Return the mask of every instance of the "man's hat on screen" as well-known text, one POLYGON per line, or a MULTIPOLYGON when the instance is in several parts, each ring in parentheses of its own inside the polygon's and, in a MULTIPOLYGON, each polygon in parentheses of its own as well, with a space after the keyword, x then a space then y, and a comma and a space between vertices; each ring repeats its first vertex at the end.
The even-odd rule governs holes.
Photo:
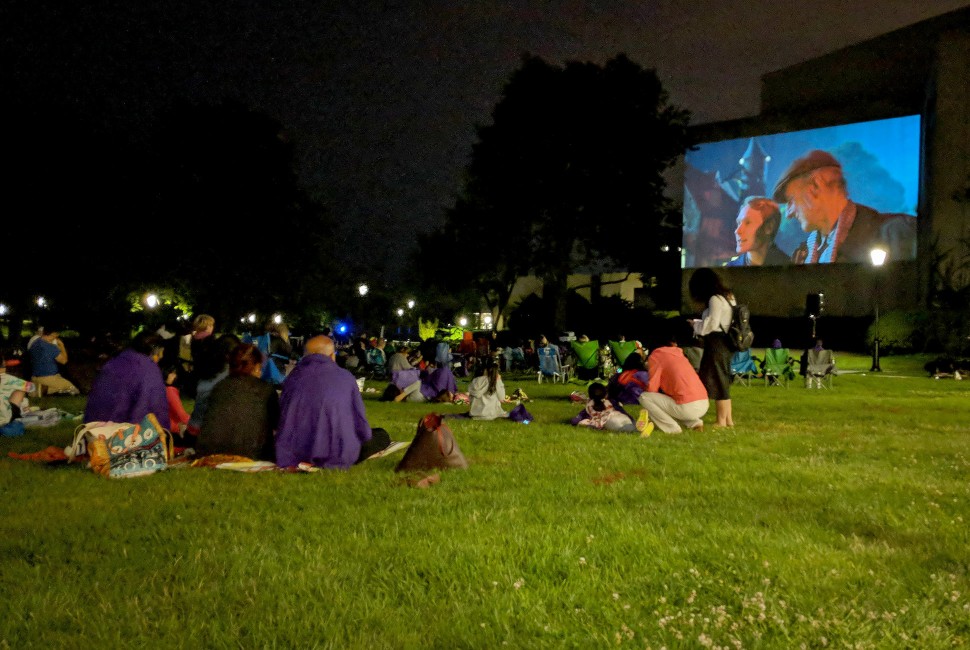
POLYGON ((782 203, 786 202, 785 188, 794 179, 821 168, 830 167, 836 167, 841 169, 841 164, 830 153, 820 150, 812 150, 803 156, 794 160, 776 184, 773 191, 773 200, 782 203))

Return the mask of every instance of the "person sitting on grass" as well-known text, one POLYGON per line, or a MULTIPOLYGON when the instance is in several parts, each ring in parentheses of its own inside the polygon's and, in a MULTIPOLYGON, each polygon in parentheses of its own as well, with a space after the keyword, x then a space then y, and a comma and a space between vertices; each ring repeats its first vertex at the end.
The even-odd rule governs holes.
POLYGON ((200 349, 201 353, 195 364, 195 375, 197 379, 195 390, 195 401, 186 432, 186 445, 192 446, 196 437, 199 433, 204 420, 210 394, 216 385, 228 376, 229 372, 228 363, 229 356, 234 348, 241 342, 240 337, 227 333, 220 336, 214 346, 206 346, 200 349))
POLYGON ((502 408, 502 403, 505 397, 505 390, 497 362, 489 356, 481 361, 476 369, 476 374, 469 386, 468 392, 470 403, 469 417, 478 420, 491 420, 508 417, 508 413, 502 408))
POLYGON ((275 461, 275 443, 274 436, 279 419, 280 409, 278 394, 274 385, 260 378, 264 362, 264 356, 256 345, 239 343, 229 355, 229 375, 213 387, 196 445, 196 451, 199 456, 215 454, 240 455, 254 460, 275 461))
POLYGON ((41 336, 27 349, 32 371, 31 384, 38 385, 46 392, 53 395, 58 394, 79 395, 80 391, 73 383, 61 375, 59 365, 66 365, 68 361, 67 351, 59 336, 60 332, 58 327, 48 326, 41 336))
POLYGON ((703 430, 702 418, 708 411, 710 406, 707 392, 697 372, 678 345, 678 339, 685 340, 688 333, 678 336, 675 324, 669 323, 667 335, 658 340, 664 344, 654 349, 648 357, 649 379, 647 389, 639 396, 639 402, 657 428, 666 433, 680 433, 683 427, 695 430, 703 430))
POLYGON ((0 353, 0 436, 12 437, 22 435, 25 431, 25 427, 20 418, 29 406, 27 395, 33 388, 32 383, 10 374, 6 373, 6 361, 0 353))
POLYGON ((623 362, 620 372, 611 375, 607 386, 609 398, 617 404, 639 404, 639 396, 647 388, 649 375, 644 366, 643 357, 638 353, 634 352, 629 354, 623 362))
POLYGON ((336 364, 334 343, 330 337, 319 335, 311 338, 306 342, 304 355, 291 372, 283 386, 280 402, 281 413, 276 441, 276 463, 281 467, 296 467, 302 463, 324 468, 347 468, 390 446, 390 437, 384 429, 369 427, 363 400, 354 375, 336 364))
POLYGON ((392 375, 392 380, 385 394, 386 398, 396 402, 451 402, 457 389, 457 385, 453 374, 448 367, 441 368, 437 367, 435 362, 431 362, 425 371, 414 368, 395 371, 392 375))
POLYGON ((184 407, 179 389, 176 384, 179 370, 175 361, 164 364, 163 372, 166 388, 166 396, 169 407, 169 417, 166 423, 170 431, 176 435, 184 435, 187 429, 190 418, 184 407))
POLYGON ((132 339, 128 346, 105 364, 94 380, 84 411, 84 422, 113 422, 138 424, 151 412, 163 427, 169 424, 169 408, 164 381, 158 363, 164 353, 165 340, 153 331, 143 330, 132 339))
POLYGON ((641 411, 640 417, 635 421, 623 408, 621 404, 611 402, 607 395, 607 388, 603 383, 595 382, 588 387, 588 400, 584 409, 571 420, 571 424, 578 426, 585 426, 595 429, 616 432, 632 432, 639 431, 644 436, 649 436, 655 426, 647 420, 646 411, 641 411))

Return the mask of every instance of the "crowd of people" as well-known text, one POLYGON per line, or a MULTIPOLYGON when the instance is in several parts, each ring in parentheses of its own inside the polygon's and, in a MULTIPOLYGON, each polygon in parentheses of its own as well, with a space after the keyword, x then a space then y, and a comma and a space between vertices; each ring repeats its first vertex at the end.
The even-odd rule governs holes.
MULTIPOLYGON (((388 385, 381 399, 394 402, 455 403, 460 396, 455 370, 466 370, 466 356, 446 342, 430 341, 416 347, 361 337, 343 352, 328 332, 312 335, 298 351, 293 348, 286 328, 277 323, 267 325, 265 338, 216 333, 215 319, 204 314, 195 317, 190 331, 178 337, 165 330, 143 330, 101 367, 88 392, 83 418, 85 422, 140 422, 151 413, 172 432, 178 446, 194 449, 198 455, 230 454, 290 467, 306 464, 322 468, 348 468, 392 444, 386 430, 369 425, 362 395, 362 385, 354 371, 381 366, 388 385), (277 382, 267 375, 267 363, 286 376, 277 382), (191 414, 185 411, 183 395, 195 400, 191 414)), ((735 298, 712 269, 698 269, 689 280, 690 296, 704 309, 699 319, 669 321, 655 334, 651 353, 637 343, 619 368, 589 382, 587 403, 571 423, 605 431, 649 433, 655 428, 667 433, 701 429, 712 399, 716 410, 715 426, 732 427, 730 352, 726 334, 735 298), (703 339, 703 355, 696 369, 681 347, 703 339), (624 410, 633 404, 641 408, 636 418, 624 410)), ((78 394, 78 388, 60 375, 59 366, 67 363, 67 350, 53 326, 37 336, 28 350, 31 362, 31 381, 6 377, 0 383, 0 427, 20 417, 27 394, 38 384, 51 393, 78 394)), ((477 345, 466 397, 469 411, 452 416, 485 421, 514 417, 516 409, 509 410, 502 374, 519 355, 509 355, 502 349, 477 345)), ((540 335, 533 355, 544 349, 560 356, 562 349, 540 335)), ((516 345, 525 361, 527 352, 516 345)))

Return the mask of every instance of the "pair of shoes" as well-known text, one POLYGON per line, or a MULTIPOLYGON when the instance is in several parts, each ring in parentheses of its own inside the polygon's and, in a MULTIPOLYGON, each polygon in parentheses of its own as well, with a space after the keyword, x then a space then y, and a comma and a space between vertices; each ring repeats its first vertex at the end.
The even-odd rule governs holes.
POLYGON ((640 433, 641 437, 646 437, 650 436, 656 426, 649 419, 649 415, 647 409, 641 409, 636 422, 636 430, 640 433))

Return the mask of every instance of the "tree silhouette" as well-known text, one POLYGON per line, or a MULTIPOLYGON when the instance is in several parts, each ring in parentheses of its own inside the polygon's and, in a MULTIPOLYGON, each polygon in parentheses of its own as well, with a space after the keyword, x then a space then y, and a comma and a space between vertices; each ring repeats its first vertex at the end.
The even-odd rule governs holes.
POLYGON ((254 309, 264 315, 276 311, 300 312, 306 305, 334 303, 334 282, 340 271, 333 262, 333 244, 326 237, 330 224, 329 216, 299 187, 293 167, 293 152, 282 127, 275 119, 230 101, 217 105, 181 105, 163 120, 156 139, 145 194, 154 195, 153 222, 165 235, 158 266, 137 280, 164 279, 181 287, 197 308, 227 320, 254 309))
POLYGON ((645 70, 621 54, 602 66, 591 63, 568 62, 564 67, 553 66, 536 57, 525 56, 521 67, 513 74, 493 112, 493 124, 479 128, 463 191, 440 231, 422 241, 422 258, 428 260, 430 250, 444 251, 481 292, 490 306, 503 311, 516 276, 532 273, 545 280, 545 296, 554 298, 557 326, 563 326, 567 275, 581 269, 594 273, 613 269, 637 271, 662 280, 655 284, 679 287, 679 227, 667 227, 673 212, 665 193, 664 173, 690 143, 687 131, 689 112, 670 105, 655 71, 645 70))

